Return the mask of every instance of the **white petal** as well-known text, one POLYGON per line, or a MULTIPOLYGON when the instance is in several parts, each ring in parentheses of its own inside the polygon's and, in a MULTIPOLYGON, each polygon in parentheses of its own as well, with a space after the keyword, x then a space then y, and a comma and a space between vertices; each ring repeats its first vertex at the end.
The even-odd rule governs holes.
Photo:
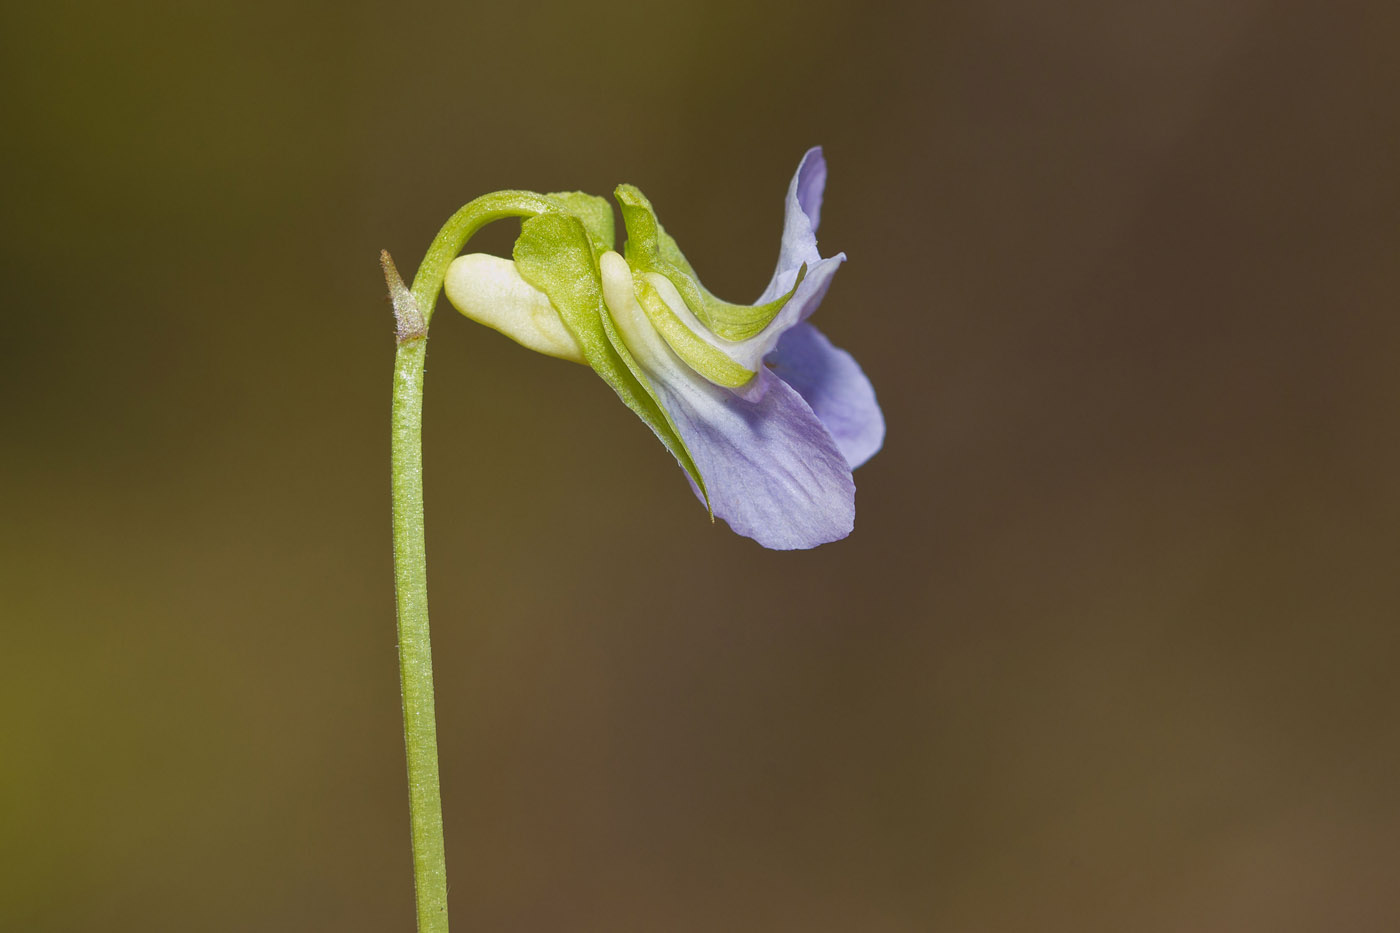
POLYGON ((585 362, 581 347, 564 325, 546 295, 524 280, 511 260, 485 254, 469 254, 458 257, 450 265, 445 278, 444 289, 450 303, 466 316, 501 333, 527 348, 548 355, 579 363, 585 362))

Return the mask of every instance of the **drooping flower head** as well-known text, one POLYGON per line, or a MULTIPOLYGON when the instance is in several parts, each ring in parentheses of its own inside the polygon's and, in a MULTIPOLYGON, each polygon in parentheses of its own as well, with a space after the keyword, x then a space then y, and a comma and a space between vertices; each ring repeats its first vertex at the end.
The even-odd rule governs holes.
POLYGON ((856 362, 805 321, 822 301, 845 254, 822 258, 815 240, 827 170, 822 151, 807 151, 788 189, 782 239, 773 279, 754 305, 736 305, 718 299, 705 288, 643 194, 630 184, 615 189, 628 237, 621 255, 614 250, 613 210, 606 200, 577 192, 543 196, 558 208, 524 220, 510 260, 478 253, 459 257, 449 267, 444 288, 457 310, 536 351, 589 365, 656 434, 680 463, 699 499, 736 531, 774 549, 809 548, 847 536, 854 526, 854 470, 879 450, 884 438, 884 421, 870 383, 856 362))

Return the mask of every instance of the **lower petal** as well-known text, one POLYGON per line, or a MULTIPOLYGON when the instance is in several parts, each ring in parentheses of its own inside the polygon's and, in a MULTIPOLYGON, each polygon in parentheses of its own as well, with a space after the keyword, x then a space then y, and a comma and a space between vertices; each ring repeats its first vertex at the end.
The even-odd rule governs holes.
POLYGON ((766 372, 757 377, 773 382, 758 402, 748 402, 730 392, 698 378, 681 381, 654 380, 662 406, 667 409, 703 477, 713 511, 735 531, 773 549, 805 549, 846 537, 853 528, 855 487, 845 457, 819 419, 795 390, 766 372))
POLYGON ((786 332, 768 359, 774 373, 801 395, 833 437, 852 470, 861 465, 881 449, 885 433, 885 423, 871 383, 851 355, 835 346, 811 324, 801 324, 786 332))

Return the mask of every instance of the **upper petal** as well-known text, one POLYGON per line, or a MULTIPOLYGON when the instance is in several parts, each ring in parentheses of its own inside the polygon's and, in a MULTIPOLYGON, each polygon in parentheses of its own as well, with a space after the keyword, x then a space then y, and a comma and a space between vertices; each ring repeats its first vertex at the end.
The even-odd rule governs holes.
POLYGON ((757 302, 761 304, 785 293, 791 288, 798 269, 805 263, 810 265, 821 259, 817 246, 816 233, 819 222, 827 170, 822 148, 818 146, 810 149, 805 153, 789 185, 785 203, 784 223, 778 261, 773 278, 757 302))
MULTIPOLYGON (((757 303, 770 301, 797 286, 791 297, 764 330, 750 338, 732 344, 732 356, 743 365, 749 366, 773 353, 785 334, 812 315, 825 297, 836 272, 847 258, 844 252, 823 259, 817 244, 816 231, 819 225, 827 168, 822 149, 819 145, 806 151, 790 182, 785 203, 784 226, 777 265, 773 276, 757 303), (799 284, 797 275, 805 265, 806 273, 799 284)), ((757 379, 736 390, 749 400, 757 400, 767 388, 769 382, 757 379)))
POLYGON ((809 150, 804 156, 795 178, 795 192, 798 203, 808 218, 813 232, 819 227, 823 194, 827 176, 827 168, 822 147, 818 146, 809 150))
POLYGON ((833 437, 851 468, 855 469, 871 458, 882 446, 885 434, 885 422, 871 383, 851 354, 836 347, 812 325, 803 323, 787 331, 768 360, 772 367, 772 372, 800 394, 833 437))

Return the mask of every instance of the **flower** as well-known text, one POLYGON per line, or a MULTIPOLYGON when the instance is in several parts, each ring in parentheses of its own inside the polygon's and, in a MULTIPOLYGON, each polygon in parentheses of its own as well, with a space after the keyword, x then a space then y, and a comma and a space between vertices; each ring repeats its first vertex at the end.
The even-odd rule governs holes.
POLYGON ((809 548, 848 536, 854 526, 854 470, 883 445, 884 421, 872 387, 856 361, 805 321, 821 302, 845 254, 822 258, 815 241, 827 168, 820 147, 806 152, 789 186, 779 259, 772 280, 754 305, 727 304, 706 291, 674 241, 661 226, 650 203, 634 186, 620 185, 616 191, 628 236, 623 254, 614 251, 612 209, 605 200, 576 192, 544 196, 559 208, 525 220, 511 260, 479 254, 458 257, 449 268, 444 288, 457 310, 536 351, 590 365, 663 441, 684 469, 697 496, 735 531, 773 549, 809 548))

